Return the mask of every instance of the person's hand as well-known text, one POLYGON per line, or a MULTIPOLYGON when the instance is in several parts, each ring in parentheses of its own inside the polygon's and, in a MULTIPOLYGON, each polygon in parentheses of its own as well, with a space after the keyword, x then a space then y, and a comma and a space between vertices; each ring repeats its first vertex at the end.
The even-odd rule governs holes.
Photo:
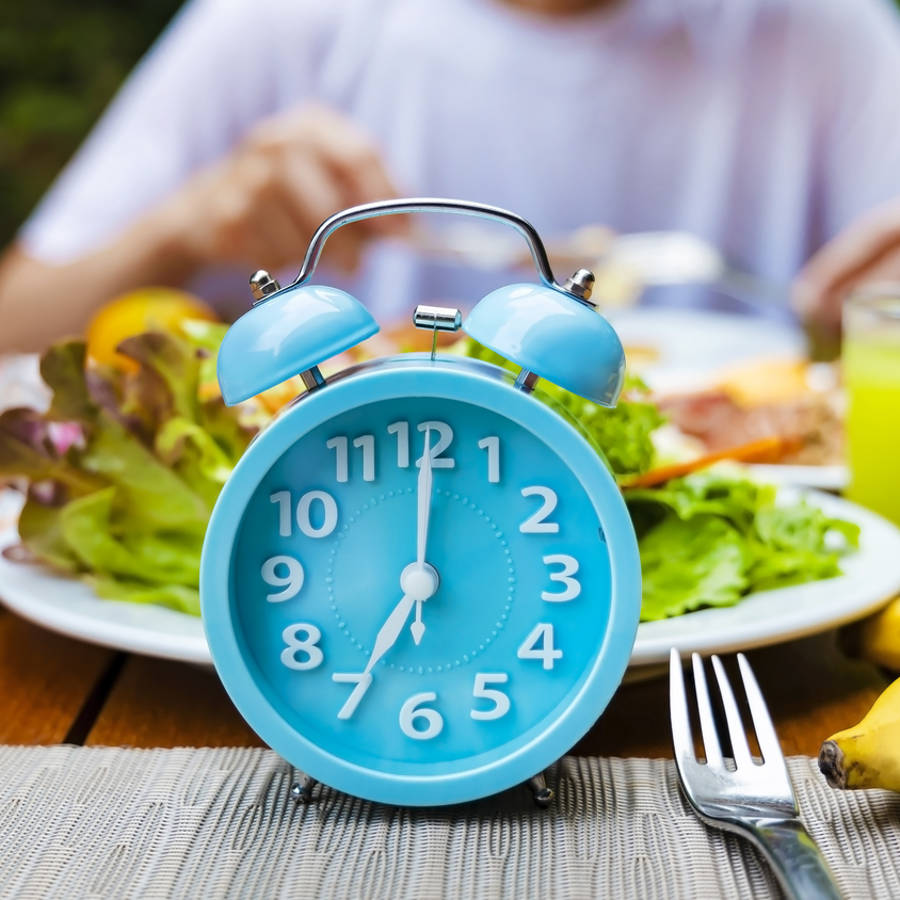
MULTIPOLYGON (((301 261, 313 231, 327 217, 349 206, 397 196, 374 143, 355 125, 334 111, 319 107, 308 107, 261 122, 225 159, 194 177, 161 210, 185 253, 199 265, 236 262, 250 269, 263 268, 274 270, 301 261)), ((404 228, 402 217, 384 217, 346 226, 333 235, 326 244, 325 256, 340 267, 351 271, 357 265, 364 241, 378 234, 396 233, 404 228)))
POLYGON ((794 284, 793 297, 794 310, 807 322, 815 324, 822 330, 839 333, 842 303, 848 294, 858 287, 880 281, 900 281, 900 197, 874 209, 858 219, 816 253, 799 274, 794 284))

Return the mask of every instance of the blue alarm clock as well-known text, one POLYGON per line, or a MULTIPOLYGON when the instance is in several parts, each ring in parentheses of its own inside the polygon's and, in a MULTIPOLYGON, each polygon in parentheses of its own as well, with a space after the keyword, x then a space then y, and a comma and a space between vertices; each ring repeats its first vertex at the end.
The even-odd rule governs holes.
POLYGON ((615 405, 624 375, 624 352, 615 331, 589 302, 593 277, 586 269, 557 285, 540 238, 530 223, 505 210, 455 200, 413 199, 355 206, 326 220, 315 233, 296 281, 284 289, 261 271, 251 281, 257 302, 228 331, 220 348, 217 371, 226 403, 238 403, 300 372, 307 390, 255 438, 220 494, 205 537, 201 573, 202 615, 215 668, 234 703, 255 733, 309 777, 299 796, 316 780, 369 800, 408 805, 450 804, 489 795, 530 779, 540 800, 550 795, 539 776, 596 722, 623 677, 636 633, 640 606, 640 572, 636 538, 623 499, 600 455, 573 421, 532 394, 539 376, 604 406, 615 405), (458 310, 417 306, 416 324, 436 331, 463 328, 473 338, 522 367, 517 379, 492 364, 449 355, 405 354, 353 367, 325 380, 316 365, 377 332, 377 323, 357 300, 337 288, 308 284, 325 241, 339 226, 373 216, 423 211, 453 212, 498 220, 514 227, 527 240, 542 282, 506 286, 484 297, 462 324, 458 310))

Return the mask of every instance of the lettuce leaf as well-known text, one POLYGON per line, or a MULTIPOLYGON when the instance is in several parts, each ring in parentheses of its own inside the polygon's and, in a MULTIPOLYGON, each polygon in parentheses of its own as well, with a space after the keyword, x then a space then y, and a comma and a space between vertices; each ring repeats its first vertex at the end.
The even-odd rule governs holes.
MULTIPOLYGON (((598 450, 613 473, 620 477, 638 475, 650 469, 654 461, 653 432, 663 424, 665 420, 656 405, 650 401, 648 389, 640 379, 627 374, 621 399, 615 408, 602 407, 545 380, 539 381, 534 396, 563 412, 581 429, 598 450)), ((494 364, 516 373, 519 367, 469 337, 461 347, 464 355, 494 364)))
POLYGON ((750 552, 740 532, 726 520, 712 515, 700 515, 689 522, 670 514, 647 533, 639 543, 643 583, 641 621, 651 621, 679 615, 704 606, 727 606, 736 604, 748 587, 747 569, 750 552))
POLYGON ((198 578, 202 541, 213 505, 224 482, 257 430, 241 408, 228 409, 217 392, 208 392, 204 381, 215 369, 215 353, 225 325, 199 327, 196 338, 150 332, 125 340, 119 349, 140 364, 136 372, 123 372, 90 364, 82 341, 65 341, 46 350, 40 369, 53 394, 47 413, 13 409, 0 415, 0 478, 28 485, 28 499, 18 522, 22 546, 10 549, 9 558, 41 562, 57 570, 82 576, 105 598, 156 603, 199 615, 198 578))
POLYGON ((712 468, 670 481, 661 487, 625 491, 625 497, 638 535, 644 583, 642 620, 646 621, 678 615, 698 608, 735 604, 745 594, 838 576, 841 557, 858 545, 859 528, 854 524, 829 517, 803 500, 779 505, 774 487, 756 484, 738 471, 712 468))

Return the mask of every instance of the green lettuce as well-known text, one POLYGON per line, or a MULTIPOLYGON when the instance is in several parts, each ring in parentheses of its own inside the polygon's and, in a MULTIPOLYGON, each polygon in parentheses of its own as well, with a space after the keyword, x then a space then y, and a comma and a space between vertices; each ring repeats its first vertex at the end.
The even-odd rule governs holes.
POLYGON ((149 332, 124 341, 118 349, 138 363, 138 371, 126 373, 88 363, 83 341, 67 341, 49 348, 41 360, 41 375, 53 394, 46 414, 20 408, 0 414, 0 479, 27 486, 27 497, 19 522, 21 545, 9 550, 10 558, 41 562, 57 570, 83 577, 103 597, 145 603, 158 603, 192 614, 199 615, 198 575, 203 536, 218 493, 257 429, 242 408, 228 409, 216 392, 208 390, 215 368, 215 353, 226 326, 205 323, 185 330, 185 336, 149 332))
POLYGON ((858 526, 829 516, 803 500, 779 505, 774 487, 757 484, 736 470, 715 467, 670 481, 661 487, 625 491, 625 498, 638 535, 643 577, 642 620, 647 621, 678 615, 703 607, 734 605, 747 594, 841 575, 840 558, 858 545, 858 526))
MULTIPOLYGON (((621 398, 615 408, 602 407, 545 380, 540 380, 534 396, 559 410, 576 424, 598 451, 616 477, 634 476, 649 470, 653 464, 655 455, 652 433, 666 421, 656 406, 651 402, 646 385, 635 376, 627 375, 621 398)), ((512 372, 517 372, 519 367, 470 338, 463 343, 461 350, 465 355, 495 364, 512 372)))

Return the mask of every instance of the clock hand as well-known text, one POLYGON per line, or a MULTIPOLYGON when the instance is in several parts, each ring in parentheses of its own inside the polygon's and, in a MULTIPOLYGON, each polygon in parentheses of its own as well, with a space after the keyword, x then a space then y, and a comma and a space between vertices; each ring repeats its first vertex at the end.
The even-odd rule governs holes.
MULTIPOLYGON (((419 569, 424 571, 428 529, 429 524, 433 477, 432 472, 432 462, 430 440, 430 428, 426 428, 425 435, 425 444, 417 482, 417 553, 416 564, 419 569)), ((410 628, 416 646, 420 643, 424 634, 425 626, 422 620, 422 599, 417 599, 415 619, 410 628)))
POLYGON ((331 680, 341 683, 355 683, 356 686, 339 712, 337 717, 342 720, 350 718, 373 681, 372 670, 379 660, 393 647, 404 627, 414 604, 422 602, 434 594, 438 583, 437 575, 430 566, 419 570, 414 562, 406 567, 401 575, 401 585, 404 595, 388 616, 376 635, 374 646, 364 670, 356 673, 334 673, 331 680))
POLYGON ((364 674, 369 674, 374 666, 396 642, 405 624, 416 597, 408 592, 395 607, 390 614, 376 636, 373 650, 365 667, 364 674))
POLYGON ((371 671, 376 664, 395 643, 406 622, 415 599, 414 595, 406 593, 394 608, 376 635, 374 646, 364 670, 356 673, 333 673, 332 680, 339 683, 355 683, 355 687, 337 715, 337 719, 347 719, 351 717, 359 703, 372 683, 373 678, 371 671))

